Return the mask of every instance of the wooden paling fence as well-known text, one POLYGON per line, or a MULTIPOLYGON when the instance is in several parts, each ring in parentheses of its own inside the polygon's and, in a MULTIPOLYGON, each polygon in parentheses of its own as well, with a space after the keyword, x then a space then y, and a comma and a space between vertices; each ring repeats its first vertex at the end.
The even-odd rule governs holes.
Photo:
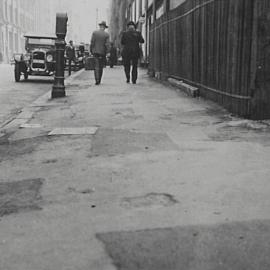
POLYGON ((233 113, 253 119, 261 119, 270 118, 270 11, 270 0, 188 0, 179 7, 166 13, 152 24, 150 30, 150 71, 161 72, 164 77, 171 77, 182 80, 200 88, 201 95, 218 103, 233 113))

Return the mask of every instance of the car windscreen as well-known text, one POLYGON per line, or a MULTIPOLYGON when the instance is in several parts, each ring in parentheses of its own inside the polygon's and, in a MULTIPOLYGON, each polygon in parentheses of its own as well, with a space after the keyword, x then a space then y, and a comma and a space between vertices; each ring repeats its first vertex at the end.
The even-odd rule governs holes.
POLYGON ((28 44, 43 45, 55 45, 55 40, 51 39, 37 38, 28 38, 28 44))

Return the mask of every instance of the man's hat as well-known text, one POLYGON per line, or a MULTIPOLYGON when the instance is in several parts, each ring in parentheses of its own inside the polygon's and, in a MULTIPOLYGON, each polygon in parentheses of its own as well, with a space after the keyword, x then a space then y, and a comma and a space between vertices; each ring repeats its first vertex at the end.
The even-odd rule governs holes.
POLYGON ((108 26, 107 26, 105 21, 101 21, 103 22, 99 23, 100 26, 105 26, 103 27, 108 28, 108 26))
POLYGON ((129 21, 127 24, 127 26, 134 25, 132 26, 136 27, 136 25, 133 21, 129 21))

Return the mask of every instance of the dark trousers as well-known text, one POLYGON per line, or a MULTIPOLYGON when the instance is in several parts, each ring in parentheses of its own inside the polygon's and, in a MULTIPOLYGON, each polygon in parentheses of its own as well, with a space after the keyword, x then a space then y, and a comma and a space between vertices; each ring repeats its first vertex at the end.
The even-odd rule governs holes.
POLYGON ((125 57, 123 60, 124 68, 126 76, 127 81, 130 81, 130 76, 131 66, 132 64, 132 73, 131 71, 132 77, 132 82, 134 82, 136 83, 138 75, 138 58, 136 57, 125 57))
POLYGON ((101 80, 103 74, 104 62, 104 58, 105 56, 98 54, 94 54, 95 63, 95 67, 94 74, 96 83, 100 84, 101 80))
POLYGON ((75 65, 75 63, 74 59, 70 59, 69 57, 68 62, 68 69, 69 75, 71 75, 72 63, 72 61, 75 65))

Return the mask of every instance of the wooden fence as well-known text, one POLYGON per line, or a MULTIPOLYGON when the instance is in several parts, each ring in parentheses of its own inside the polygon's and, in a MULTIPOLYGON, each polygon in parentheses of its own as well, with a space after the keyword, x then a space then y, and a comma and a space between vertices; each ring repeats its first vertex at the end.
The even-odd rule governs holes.
POLYGON ((201 95, 218 103, 233 113, 253 119, 261 119, 270 118, 270 49, 269 45, 270 27, 270 18, 269 14, 270 0, 188 0, 179 7, 166 13, 152 24, 150 31, 150 70, 162 73, 164 77, 171 77, 185 81, 200 88, 201 95))

